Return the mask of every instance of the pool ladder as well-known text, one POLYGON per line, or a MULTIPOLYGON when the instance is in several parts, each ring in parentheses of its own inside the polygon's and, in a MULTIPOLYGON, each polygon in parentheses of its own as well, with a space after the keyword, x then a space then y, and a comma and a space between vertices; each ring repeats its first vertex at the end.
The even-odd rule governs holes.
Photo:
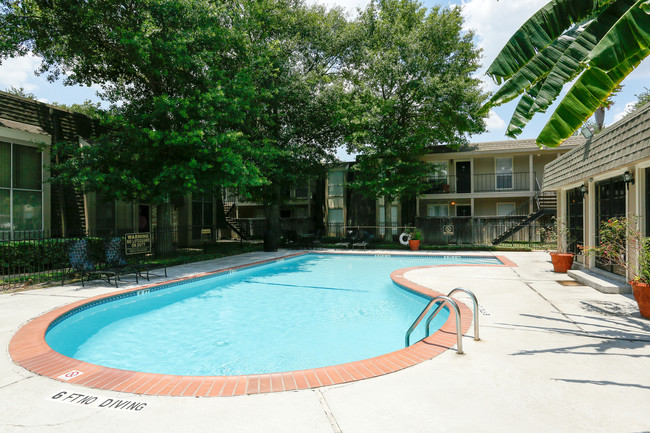
POLYGON ((410 327, 405 335, 405 347, 410 346, 410 335, 435 303, 440 302, 438 306, 428 318, 425 324, 426 333, 425 338, 430 335, 430 323, 445 305, 448 304, 454 309, 456 316, 457 350, 457 354, 463 354, 462 343, 461 314, 457 303, 451 297, 454 293, 463 292, 470 296, 473 302, 474 310, 473 309, 474 323, 474 340, 479 341, 479 333, 478 302, 476 296, 469 290, 464 288, 458 287, 449 292, 447 296, 437 296, 430 301, 410 327))

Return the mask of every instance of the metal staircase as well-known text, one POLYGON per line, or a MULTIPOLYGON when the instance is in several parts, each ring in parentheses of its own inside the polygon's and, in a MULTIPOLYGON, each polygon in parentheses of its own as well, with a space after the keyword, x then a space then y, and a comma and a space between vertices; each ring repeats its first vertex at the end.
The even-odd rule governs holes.
POLYGON ((241 223, 241 221, 235 218, 236 197, 232 196, 228 197, 224 192, 222 195, 222 200, 225 219, 226 223, 230 229, 236 233, 241 239, 248 239, 250 235, 246 226, 241 223))
POLYGON ((508 229, 492 240, 492 245, 497 245, 503 242, 521 230, 529 226, 540 218, 545 215, 556 215, 557 197, 555 191, 537 191, 535 195, 526 202, 504 217, 504 221, 512 220, 514 216, 523 218, 519 222, 508 229), (533 212, 529 212, 532 206, 533 212))

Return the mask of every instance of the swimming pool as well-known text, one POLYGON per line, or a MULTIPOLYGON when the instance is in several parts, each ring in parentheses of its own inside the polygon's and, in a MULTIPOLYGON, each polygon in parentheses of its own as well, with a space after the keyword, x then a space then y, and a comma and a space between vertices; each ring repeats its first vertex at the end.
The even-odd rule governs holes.
MULTIPOLYGON (((237 394, 239 385, 228 388, 224 381, 246 380, 245 392, 262 392, 281 376, 281 389, 294 389, 355 380, 397 370, 429 358, 453 345, 453 334, 441 335, 447 342, 435 345, 418 343, 403 350, 404 332, 429 299, 403 281, 393 284, 390 273, 403 268, 448 265, 504 265, 493 257, 432 256, 371 256, 308 254, 258 266, 226 271, 196 279, 162 284, 74 304, 41 316, 20 330, 12 340, 9 351, 16 362, 34 371, 64 380, 72 374, 72 382, 109 389, 159 394, 159 387, 131 384, 145 377, 172 380, 185 377, 208 376, 200 384, 222 381, 223 388, 213 384, 204 392, 228 395, 237 394), (289 370, 302 370, 290 372, 290 383, 282 382, 287 374, 270 374, 289 370), (41 367, 45 357, 53 364, 45 373, 41 367), (86 371, 62 371, 76 366, 86 371), (199 326, 188 333, 189 322, 199 326), (153 354, 154 364, 142 354, 153 354), (360 322, 365 323, 360 329, 351 325, 360 322), (47 343, 64 356, 51 350, 47 343)), ((466 329, 471 319, 467 313, 462 320, 466 329)))

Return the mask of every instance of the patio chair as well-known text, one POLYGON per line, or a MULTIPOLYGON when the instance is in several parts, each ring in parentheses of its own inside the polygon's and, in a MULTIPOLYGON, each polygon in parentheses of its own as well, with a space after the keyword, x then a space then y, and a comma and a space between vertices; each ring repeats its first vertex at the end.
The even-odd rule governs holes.
MULTIPOLYGON (((110 279, 111 276, 117 277, 112 271, 100 269, 97 264, 91 260, 88 250, 88 239, 83 239, 73 240, 68 245, 68 258, 74 273, 80 274, 82 287, 85 287, 84 280, 84 275, 90 281, 91 277, 96 277, 96 279, 103 279, 104 276, 109 284, 111 284, 110 279)), ((62 285, 64 284, 66 273, 64 273, 62 277, 62 285)))
POLYGON ((354 248, 360 248, 367 249, 367 247, 371 244, 374 239, 374 235, 364 231, 361 237, 358 241, 353 243, 352 246, 354 248))
MULTIPOLYGON (((106 256, 107 262, 111 269, 112 270, 121 275, 125 275, 135 273, 136 279, 136 283, 138 283, 138 277, 142 277, 149 281, 151 276, 163 276, 158 274, 154 274, 149 271, 158 268, 154 265, 143 263, 139 261, 136 263, 130 263, 127 261, 122 237, 114 237, 109 240, 106 245, 106 256)), ((166 265, 162 264, 162 269, 164 272, 164 276, 167 277, 167 272, 166 265)))
POLYGON ((339 242, 334 245, 336 246, 343 246, 347 248, 348 248, 353 245, 354 242, 357 241, 357 235, 354 230, 349 229, 351 230, 347 230, 346 235, 346 240, 343 242, 339 242))
POLYGON ((118 287, 118 282, 122 276, 129 275, 134 275, 136 283, 139 283, 138 276, 140 275, 140 271, 136 265, 133 265, 127 262, 124 252, 122 237, 114 237, 107 240, 105 244, 106 264, 109 267, 105 270, 115 275, 115 286, 118 287))

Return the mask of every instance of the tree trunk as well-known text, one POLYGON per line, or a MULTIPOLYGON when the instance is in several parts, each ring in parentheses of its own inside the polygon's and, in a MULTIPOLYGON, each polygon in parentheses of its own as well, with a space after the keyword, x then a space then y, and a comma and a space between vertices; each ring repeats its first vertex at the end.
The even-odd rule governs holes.
POLYGON ((392 202, 393 202, 392 198, 384 197, 385 231, 384 238, 386 242, 393 242, 392 218, 392 202))
POLYGON ((280 233, 280 200, 281 188, 277 185, 272 185, 272 194, 271 203, 265 207, 266 226, 265 230, 268 232, 265 236, 265 240, 268 236, 273 246, 279 245, 280 233))
POLYGON ((173 254, 173 242, 171 218, 171 204, 169 199, 165 202, 157 205, 157 220, 155 246, 155 254, 158 256, 163 256, 173 254))

